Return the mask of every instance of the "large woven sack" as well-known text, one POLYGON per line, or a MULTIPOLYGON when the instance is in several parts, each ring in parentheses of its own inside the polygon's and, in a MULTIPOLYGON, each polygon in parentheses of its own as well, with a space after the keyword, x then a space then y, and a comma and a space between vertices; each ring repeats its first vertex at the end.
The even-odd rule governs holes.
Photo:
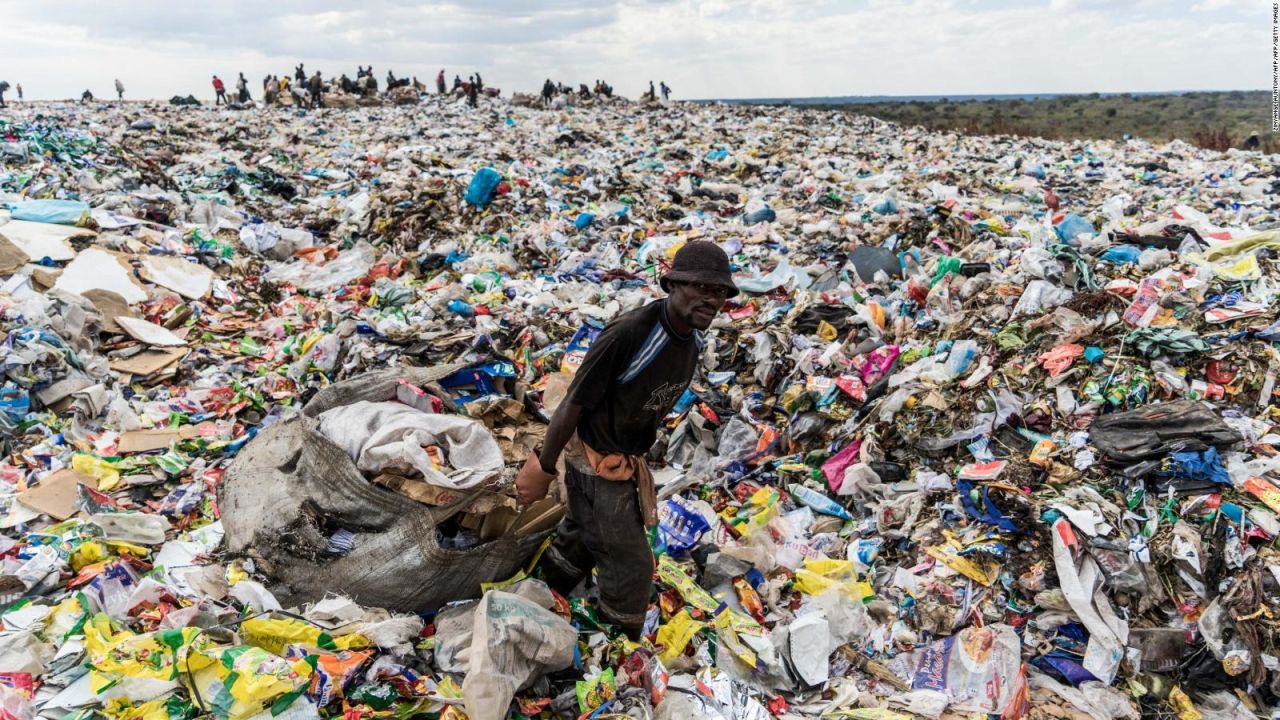
POLYGON ((269 587, 285 607, 315 601, 330 593, 343 594, 364 605, 404 612, 430 612, 453 600, 480 597, 482 584, 514 576, 550 532, 518 537, 504 537, 464 551, 440 547, 435 526, 455 508, 431 508, 371 483, 359 472, 350 457, 316 430, 316 415, 360 400, 385 401, 394 399, 397 383, 403 379, 420 385, 434 382, 464 367, 455 365, 428 368, 397 368, 374 372, 329 387, 317 393, 298 416, 265 429, 246 445, 229 466, 218 498, 229 551, 233 556, 251 558, 270 581, 269 587), (330 537, 341 528, 354 533, 354 549, 343 557, 327 552, 330 537))

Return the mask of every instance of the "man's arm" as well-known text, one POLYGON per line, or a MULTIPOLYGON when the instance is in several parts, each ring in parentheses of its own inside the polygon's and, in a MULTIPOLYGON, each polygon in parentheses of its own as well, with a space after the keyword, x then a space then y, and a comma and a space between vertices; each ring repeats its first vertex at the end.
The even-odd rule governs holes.
POLYGON ((574 433, 578 425, 583 407, 565 398, 558 407, 551 420, 545 433, 543 447, 539 456, 539 461, 544 471, 550 474, 555 474, 557 462, 563 449, 574 433))

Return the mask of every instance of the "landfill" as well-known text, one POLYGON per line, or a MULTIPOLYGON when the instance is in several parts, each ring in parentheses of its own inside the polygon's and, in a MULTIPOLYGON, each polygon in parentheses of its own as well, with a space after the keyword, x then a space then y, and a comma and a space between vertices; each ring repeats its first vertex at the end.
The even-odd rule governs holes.
POLYGON ((0 720, 358 718, 847 718, 1280 719, 1280 407, 1275 380, 1280 369, 1280 156, 1143 142, 1065 142, 938 133, 835 111, 595 100, 551 108, 440 96, 390 108, 229 110, 161 104, 28 104, 0 112, 0 720), (648 455, 659 493, 654 596, 638 643, 598 619, 590 580, 566 598, 538 580, 537 558, 563 509, 556 499, 520 507, 510 486, 592 340, 612 317, 662 296, 657 281, 682 243, 711 239, 730 254, 739 290, 709 330, 700 367, 648 455))

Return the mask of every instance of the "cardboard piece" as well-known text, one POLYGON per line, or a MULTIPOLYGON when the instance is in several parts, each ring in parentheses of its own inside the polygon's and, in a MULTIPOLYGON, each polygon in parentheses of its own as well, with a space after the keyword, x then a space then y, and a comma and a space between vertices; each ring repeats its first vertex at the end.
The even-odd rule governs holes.
POLYGON ((68 519, 76 513, 77 488, 78 484, 84 484, 95 490, 99 487, 96 478, 68 469, 63 469, 47 476, 36 486, 28 489, 17 496, 18 502, 60 521, 68 519))
POLYGON ((145 376, 161 371, 183 359, 189 352, 187 348, 175 348, 173 349, 149 349, 128 358, 113 360, 109 363, 109 368, 114 371, 125 374, 145 376))
POLYGON ((156 429, 128 431, 120 436, 117 446, 117 453, 124 454, 146 452, 155 450, 166 449, 183 436, 180 430, 175 428, 162 428, 156 429))
POLYGON ((130 310, 128 302, 120 295, 112 291, 100 289, 95 289, 82 292, 82 296, 89 300, 104 318, 103 329, 110 333, 123 333, 124 331, 116 321, 117 317, 139 317, 130 310))
POLYGON ((555 527, 566 512, 566 507, 558 501, 550 498, 545 498, 529 505, 516 517, 507 530, 507 534, 520 536, 538 533, 555 527))
POLYGON ((116 322, 128 335, 144 343, 157 346, 180 346, 185 345, 186 341, 164 327, 140 318, 122 317, 117 318, 116 322))
MULTIPOLYGON (((389 473, 383 473, 374 478, 373 482, 415 501, 432 506, 446 506, 460 501, 475 490, 457 490, 434 485, 419 479, 415 479, 389 473)), ((461 510, 464 512, 478 514, 488 513, 502 506, 508 500, 498 493, 485 493, 461 510)))
POLYGON ((77 254, 67 240, 74 237, 96 237, 96 232, 81 228, 45 223, 12 220, 0 226, 0 235, 22 251, 33 261, 37 262, 47 257, 56 262, 72 260, 77 254))
POLYGON ((29 256, 18 247, 0 236, 0 274, 5 276, 10 275, 23 267, 29 260, 29 256))
POLYGON ((213 271, 202 265, 190 262, 178 257, 150 255, 142 259, 140 274, 146 280, 171 290, 188 299, 199 299, 207 295, 211 288, 214 277, 213 271))
POLYGON ((149 298, 147 290, 134 280, 131 266, 120 256, 97 248, 89 248, 78 255, 66 267, 53 287, 81 296, 86 290, 103 289, 112 291, 123 297, 129 304, 143 302, 149 298))
POLYGON ((52 406, 57 403, 84 389, 91 387, 97 383, 93 378, 80 371, 73 371, 62 379, 37 391, 35 395, 40 402, 47 407, 52 406))

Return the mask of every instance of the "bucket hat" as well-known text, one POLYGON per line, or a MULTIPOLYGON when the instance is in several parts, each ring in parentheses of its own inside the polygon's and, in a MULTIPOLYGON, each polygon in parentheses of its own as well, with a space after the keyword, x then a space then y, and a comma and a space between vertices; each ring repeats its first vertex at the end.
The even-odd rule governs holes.
POLYGON ((730 298, 739 292, 733 281, 729 260, 725 252, 717 244, 706 241, 693 241, 687 243, 677 251, 672 263, 671 270, 661 278, 660 285, 664 291, 671 292, 670 283, 701 283, 720 286, 728 290, 730 298))

